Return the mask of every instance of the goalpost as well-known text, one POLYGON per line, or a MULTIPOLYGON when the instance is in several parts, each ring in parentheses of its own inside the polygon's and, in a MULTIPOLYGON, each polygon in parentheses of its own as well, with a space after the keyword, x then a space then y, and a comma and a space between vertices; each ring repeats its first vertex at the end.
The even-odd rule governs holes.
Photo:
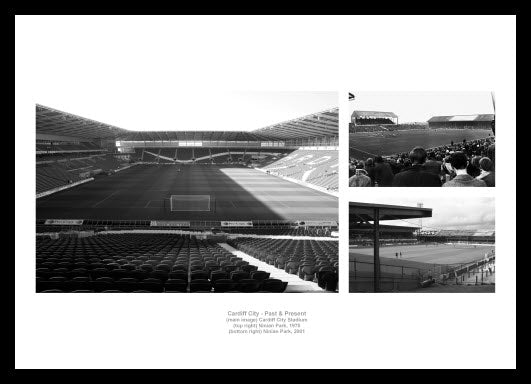
POLYGON ((170 212, 187 211, 211 211, 211 199, 210 195, 170 195, 170 212))

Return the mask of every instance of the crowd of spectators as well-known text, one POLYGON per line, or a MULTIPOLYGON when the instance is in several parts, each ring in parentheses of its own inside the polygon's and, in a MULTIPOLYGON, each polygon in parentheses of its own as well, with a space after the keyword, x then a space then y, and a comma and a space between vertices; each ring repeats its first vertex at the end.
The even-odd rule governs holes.
POLYGON ((351 159, 350 164, 349 186, 354 187, 444 187, 495 187, 495 146, 493 137, 483 139, 454 143, 426 150, 421 147, 415 147, 408 153, 401 153, 388 157, 377 156, 362 160, 351 159))

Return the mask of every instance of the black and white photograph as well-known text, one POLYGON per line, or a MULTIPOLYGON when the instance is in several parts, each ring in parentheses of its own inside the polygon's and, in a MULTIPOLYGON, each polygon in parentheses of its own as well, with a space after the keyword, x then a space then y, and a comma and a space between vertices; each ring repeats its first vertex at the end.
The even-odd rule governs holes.
POLYGON ((219 370, 246 369, 297 370, 308 373, 325 369, 366 370, 516 368, 516 355, 516 15, 337 15, 297 15, 298 9, 285 5, 286 14, 268 14, 229 14, 200 14, 164 15, 162 7, 152 14, 120 14, 117 7, 108 15, 42 14, 53 7, 15 13, 15 330, 15 371, 25 374, 53 373, 57 370, 86 370, 89 375, 133 369, 140 375, 175 373, 178 378, 221 380, 219 370))
POLYGON ((349 127, 349 187, 495 187, 495 93, 483 92, 354 92, 349 95, 350 118, 349 127))
POLYGON ((495 222, 493 198, 462 197, 454 199, 450 197, 437 197, 419 194, 411 194, 419 197, 388 197, 384 199, 367 199, 362 201, 349 203, 349 292, 356 292, 475 293, 495 292, 495 222))
POLYGON ((336 92, 226 92, 217 94, 218 102, 209 112, 216 115, 215 124, 198 124, 194 117, 194 95, 169 111, 160 111, 157 103, 130 112, 131 116, 110 115, 98 108, 84 105, 77 108, 88 112, 84 117, 40 104, 36 106, 36 291, 42 292, 336 292, 338 288, 338 113, 336 92), (119 127, 101 122, 103 115, 122 123, 119 127), (142 118, 151 123, 154 130, 142 129, 142 118), (195 128, 202 125, 212 129, 195 128))

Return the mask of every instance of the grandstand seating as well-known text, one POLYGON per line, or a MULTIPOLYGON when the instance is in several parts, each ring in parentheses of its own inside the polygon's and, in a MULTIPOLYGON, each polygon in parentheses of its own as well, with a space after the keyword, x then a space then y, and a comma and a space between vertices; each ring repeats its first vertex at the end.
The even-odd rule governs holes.
POLYGON ((338 190, 338 179, 337 175, 338 165, 338 151, 332 150, 297 150, 268 165, 263 168, 271 173, 276 174, 305 182, 331 190, 338 190))
POLYGON ((321 228, 301 227, 298 228, 235 228, 233 229, 229 228, 225 228, 224 232, 240 234, 266 235, 275 236, 295 236, 318 237, 328 237, 332 234, 329 228, 321 228))
POLYGON ((81 179, 77 174, 68 172, 65 168, 56 166, 53 164, 45 164, 41 165, 38 165, 36 169, 36 192, 39 193, 78 181, 81 179))
POLYGON ((89 151, 106 151, 102 148, 96 144, 91 142, 67 143, 69 142, 61 143, 49 143, 36 143, 36 151, 38 152, 42 151, 46 152, 50 151, 57 152, 67 152, 74 151, 78 152, 89 151))
POLYGON ((234 255, 212 241, 171 234, 99 234, 88 238, 62 237, 55 239, 48 237, 37 237, 36 282, 37 292, 48 292, 53 289, 63 292, 77 292, 81 290, 91 292, 256 292, 276 292, 283 291, 287 284, 269 279, 268 274, 258 273, 257 268, 241 258, 234 255))
POLYGON ((115 170, 124 166, 125 162, 116 158, 112 155, 94 155, 82 157, 63 157, 55 161, 48 160, 38 161, 36 168, 36 192, 39 193, 69 184, 83 179, 85 176, 79 176, 90 172, 115 170))
POLYGON ((193 156, 193 148, 188 148, 184 147, 182 148, 178 148, 177 151, 177 159, 180 160, 192 160, 193 156))
POLYGON ((193 157, 196 161, 197 163, 197 159, 202 159, 199 161, 204 162, 210 162, 210 152, 209 148, 193 148, 193 157))
POLYGON ((339 265, 338 260, 338 243, 333 241, 300 240, 282 239, 256 238, 237 238, 228 241, 227 243, 249 255, 292 274, 297 274, 301 279, 314 281, 322 288, 328 290, 335 291, 337 287, 337 281, 339 265))
POLYGON ((158 160, 159 163, 173 163, 176 155, 176 149, 174 148, 162 148, 158 150, 157 151, 157 152, 160 156, 158 160))
POLYGON ((380 132, 396 131, 411 130, 424 129, 428 129, 428 123, 412 123, 400 124, 378 123, 374 123, 369 125, 359 125, 349 124, 349 132, 352 133, 380 132))
POLYGON ((229 150, 225 148, 211 148, 210 150, 213 164, 227 163, 232 162, 232 157, 230 154, 229 150))

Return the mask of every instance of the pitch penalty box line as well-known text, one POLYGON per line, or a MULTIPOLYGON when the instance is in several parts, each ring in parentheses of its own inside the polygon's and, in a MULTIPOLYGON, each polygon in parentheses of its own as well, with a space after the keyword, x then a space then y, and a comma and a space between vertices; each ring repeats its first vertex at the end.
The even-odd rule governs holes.
POLYGON ((100 204, 113 196, 117 193, 119 192, 119 190, 115 190, 115 191, 103 199, 99 201, 93 205, 92 204, 92 208, 94 208, 98 206, 100 204))

